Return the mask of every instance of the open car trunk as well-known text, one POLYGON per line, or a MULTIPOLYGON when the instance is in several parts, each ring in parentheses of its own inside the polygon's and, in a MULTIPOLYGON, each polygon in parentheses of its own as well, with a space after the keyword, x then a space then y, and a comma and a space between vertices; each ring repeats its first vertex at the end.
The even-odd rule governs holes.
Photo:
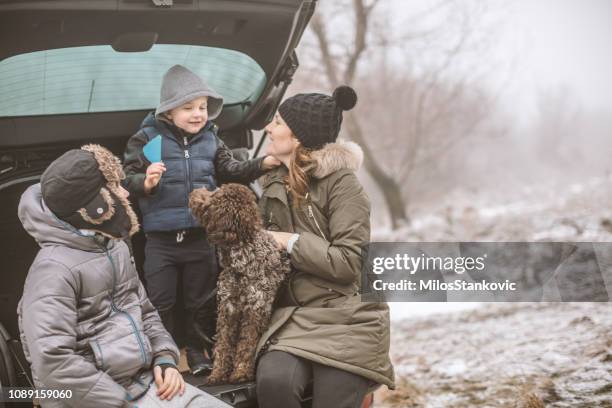
MULTIPOLYGON (((20 350, 16 311, 28 270, 39 248, 32 238, 25 232, 17 216, 17 208, 21 194, 31 185, 38 182, 43 171, 53 160, 68 150, 89 143, 99 143, 121 157, 128 138, 137 130, 142 120, 157 104, 162 75, 171 66, 179 62, 207 78, 209 70, 221 73, 210 81, 225 98, 223 113, 215 121, 220 127, 220 137, 232 148, 252 148, 251 129, 261 129, 272 117, 298 64, 294 50, 314 10, 316 0, 225 0, 70 0, 20 1, 0 0, 0 239, 2 250, 0 297, 0 345, 0 386, 28 386, 28 368, 20 350), (228 55, 239 63, 210 65, 209 60, 228 55), (135 98, 118 98, 132 85, 140 91, 135 98), (145 62, 130 70, 141 55, 145 62), (245 82, 251 87, 245 90, 242 86, 245 82), (66 57, 68 51, 77 53, 66 57)), ((254 384, 230 385, 206 388, 203 377, 186 376, 188 381, 237 406, 244 407, 256 406, 254 384)), ((142 266, 144 237, 138 234, 133 240, 137 265, 142 266)))
POLYGON ((180 62, 201 75, 225 97, 223 113, 216 121, 222 130, 242 133, 249 129, 261 129, 272 116, 297 66, 294 50, 314 10, 314 1, 291 0, 259 1, 174 0, 173 6, 157 6, 162 1, 142 0, 101 0, 79 1, 72 0, 20 1, 0 0, 0 148, 75 141, 129 135, 135 131, 145 112, 157 105, 162 74, 173 65, 180 62))

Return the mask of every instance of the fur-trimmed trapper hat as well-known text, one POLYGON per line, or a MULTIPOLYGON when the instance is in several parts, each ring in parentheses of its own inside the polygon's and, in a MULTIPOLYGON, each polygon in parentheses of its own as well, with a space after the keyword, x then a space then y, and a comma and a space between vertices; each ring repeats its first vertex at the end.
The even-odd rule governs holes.
POLYGON ((129 203, 126 195, 120 188, 120 183, 125 177, 120 161, 107 149, 97 144, 89 144, 65 153, 49 165, 41 177, 41 187, 43 199, 48 208, 59 218, 67 222, 76 228, 94 230, 108 237, 117 239, 126 238, 137 232, 139 228, 137 218, 129 203))

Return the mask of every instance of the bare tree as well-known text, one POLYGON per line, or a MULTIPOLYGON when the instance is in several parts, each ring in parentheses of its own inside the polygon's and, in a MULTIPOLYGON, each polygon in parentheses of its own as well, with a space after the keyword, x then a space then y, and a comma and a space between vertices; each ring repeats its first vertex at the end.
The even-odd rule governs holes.
MULTIPOLYGON (((315 13, 310 26, 318 42, 322 64, 328 81, 330 85, 335 86, 342 84, 354 85, 358 64, 367 47, 367 38, 372 12, 380 0, 373 0, 369 2, 362 0, 352 0, 352 11, 354 15, 354 35, 351 47, 346 49, 345 58, 339 59, 332 55, 330 40, 322 13, 315 13)), ((368 143, 366 142, 362 128, 359 122, 350 111, 345 119, 350 137, 360 145, 364 152, 364 165, 366 169, 378 185, 383 193, 392 222, 394 228, 407 219, 406 210, 400 187, 395 179, 382 169, 372 152, 368 143)))
POLYGON ((405 25, 411 29, 396 30, 389 27, 389 19, 375 13, 381 2, 377 0, 351 0, 320 4, 310 24, 311 42, 307 40, 301 48, 307 55, 305 68, 312 73, 311 77, 321 76, 329 87, 345 84, 355 87, 360 95, 367 95, 355 110, 345 113, 346 135, 362 146, 364 153, 364 166, 382 192, 394 229, 408 221, 406 187, 411 180, 414 169, 427 164, 432 158, 440 156, 473 133, 486 117, 490 106, 480 88, 472 86, 481 71, 472 67, 461 66, 463 54, 479 51, 480 44, 473 40, 473 21, 486 13, 485 9, 474 10, 455 0, 441 0, 432 7, 409 18, 422 21, 433 15, 444 16, 442 21, 426 26, 408 21, 405 25), (430 61, 419 63, 421 70, 417 71, 409 56, 429 57, 430 61), (404 56, 404 61, 388 63, 391 54, 404 56), (352 23, 341 20, 348 9, 352 15, 352 23), (384 107, 372 118, 373 106, 384 107))

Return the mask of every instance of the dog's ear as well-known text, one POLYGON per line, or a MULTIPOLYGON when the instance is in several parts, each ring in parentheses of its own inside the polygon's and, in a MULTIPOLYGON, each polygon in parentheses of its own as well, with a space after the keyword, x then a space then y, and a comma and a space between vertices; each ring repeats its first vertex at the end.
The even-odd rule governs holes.
POLYGON ((261 217, 260 217, 255 194, 247 187, 243 185, 230 183, 223 186, 224 192, 224 198, 231 209, 231 218, 229 221, 233 226, 232 230, 236 232, 240 240, 248 240, 255 230, 259 230, 262 226, 261 217))
POLYGON ((204 187, 197 189, 193 190, 189 195, 189 206, 192 212, 196 217, 196 218, 201 219, 206 209, 210 203, 211 198, 214 193, 210 191, 204 187))

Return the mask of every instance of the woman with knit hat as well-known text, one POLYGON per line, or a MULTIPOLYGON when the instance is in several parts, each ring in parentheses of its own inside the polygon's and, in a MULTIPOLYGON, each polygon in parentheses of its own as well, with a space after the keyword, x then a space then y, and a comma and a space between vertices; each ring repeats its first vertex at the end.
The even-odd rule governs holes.
POLYGON ((336 142, 341 126, 343 112, 356 106, 357 96, 352 88, 343 86, 336 89, 332 96, 316 93, 295 95, 282 103, 273 121, 266 127, 270 140, 266 153, 277 158, 283 165, 262 177, 263 196, 258 204, 266 226, 281 248, 289 252, 294 271, 278 295, 269 327, 258 344, 257 389, 258 403, 261 408, 275 407, 298 408, 305 389, 311 381, 313 386, 313 407, 359 408, 364 396, 382 384, 394 389, 394 373, 389 357, 389 313, 387 304, 362 302, 359 293, 363 247, 370 242, 370 202, 355 174, 362 161, 363 153, 356 143, 336 142))

